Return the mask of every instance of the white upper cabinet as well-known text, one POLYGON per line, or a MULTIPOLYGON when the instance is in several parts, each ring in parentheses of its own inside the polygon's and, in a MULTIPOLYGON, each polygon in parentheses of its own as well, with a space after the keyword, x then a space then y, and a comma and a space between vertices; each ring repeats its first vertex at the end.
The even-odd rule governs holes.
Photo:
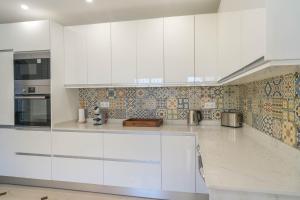
POLYGON ((111 24, 112 56, 112 84, 135 84, 137 77, 137 21, 128 21, 126 22, 115 22, 111 24))
POLYGON ((25 51, 31 51, 50 50, 50 27, 48 19, 42 21, 32 21, 15 23, 5 24, 0 24, 0 50, 7 49, 12 49, 16 52, 25 51))
POLYGON ((221 76, 220 72, 217 67, 217 55, 218 51, 217 34, 217 14, 203 14, 195 16, 195 83, 207 83, 216 82, 221 76))
POLYGON ((75 27, 66 27, 64 31, 65 43, 65 84, 69 85, 70 84, 87 84, 87 59, 86 36, 85 38, 86 32, 86 26, 77 26, 75 27))
POLYGON ((265 33, 266 27, 265 14, 265 10, 264 8, 260 8, 258 9, 254 9, 241 11, 241 65, 242 67, 246 66, 260 58, 264 57, 265 55, 265 33))
POLYGON ((183 16, 179 17, 169 17, 164 19, 164 46, 165 68, 165 81, 167 84, 194 83, 194 38, 195 34, 194 27, 194 16, 183 16))
POLYGON ((87 28, 87 50, 88 80, 88 84, 111 84, 111 46, 110 27, 110 23, 99 24, 89 25, 87 28))
POLYGON ((0 115, 0 125, 14 125, 14 71, 13 56, 13 52, 11 51, 0 51, 0 89, 1 93, 0 100, 0 108, 2 112, 2 115, 0 115))
POLYGON ((241 68, 241 22, 240 11, 235 12, 226 12, 218 14, 218 44, 219 48, 218 57, 218 69, 223 77, 227 76, 241 68))
POLYGON ((32 21, 28 22, 24 22, 12 24, 11 29, 12 27, 11 33, 14 40, 13 43, 13 47, 14 51, 30 51, 45 50, 49 50, 50 48, 50 28, 49 21, 32 21))
POLYGON ((300 12, 300 1, 294 0, 267 0, 266 7, 266 43, 266 60, 300 59, 300 28, 299 24, 300 12))
POLYGON ((164 79, 163 46, 163 32, 164 28, 163 22, 163 18, 157 18, 159 19, 142 20, 137 22, 137 78, 138 84, 162 84, 164 79))

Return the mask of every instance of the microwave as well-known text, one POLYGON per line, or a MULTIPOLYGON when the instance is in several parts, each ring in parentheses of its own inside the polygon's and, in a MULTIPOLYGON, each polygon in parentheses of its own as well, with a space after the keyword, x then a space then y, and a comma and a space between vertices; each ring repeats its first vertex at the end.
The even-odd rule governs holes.
POLYGON ((37 54, 19 54, 15 55, 14 60, 14 80, 17 81, 38 80, 50 80, 50 54, 48 53, 42 53, 37 54))

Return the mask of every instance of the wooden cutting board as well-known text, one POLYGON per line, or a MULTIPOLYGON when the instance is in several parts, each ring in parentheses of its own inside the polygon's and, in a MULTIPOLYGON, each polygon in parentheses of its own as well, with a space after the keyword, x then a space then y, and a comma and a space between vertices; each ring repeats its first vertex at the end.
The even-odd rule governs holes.
POLYGON ((123 122, 123 126, 128 127, 160 127, 163 123, 163 119, 142 119, 132 118, 130 119, 124 120, 123 122))

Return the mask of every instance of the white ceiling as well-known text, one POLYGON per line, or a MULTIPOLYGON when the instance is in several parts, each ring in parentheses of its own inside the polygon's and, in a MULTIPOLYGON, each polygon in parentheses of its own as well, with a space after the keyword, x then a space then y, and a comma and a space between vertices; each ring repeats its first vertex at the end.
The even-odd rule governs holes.
POLYGON ((219 6, 220 0, 94 0, 94 2, 90 4, 86 3, 85 0, 0 0, 0 23, 17 22, 22 21, 46 19, 50 18, 65 25, 86 24, 91 23, 128 20, 149 18, 166 16, 187 15, 191 14, 216 12, 219 6), (20 7, 21 4, 25 4, 29 6, 30 10, 22 10, 20 7))

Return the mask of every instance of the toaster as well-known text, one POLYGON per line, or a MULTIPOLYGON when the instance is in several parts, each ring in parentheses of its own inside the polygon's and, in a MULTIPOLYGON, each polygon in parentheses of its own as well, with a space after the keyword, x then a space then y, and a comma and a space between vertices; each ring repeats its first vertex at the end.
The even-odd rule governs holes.
POLYGON ((235 111, 226 111, 221 113, 221 126, 231 127, 235 128, 242 127, 243 123, 243 114, 241 112, 235 111))

